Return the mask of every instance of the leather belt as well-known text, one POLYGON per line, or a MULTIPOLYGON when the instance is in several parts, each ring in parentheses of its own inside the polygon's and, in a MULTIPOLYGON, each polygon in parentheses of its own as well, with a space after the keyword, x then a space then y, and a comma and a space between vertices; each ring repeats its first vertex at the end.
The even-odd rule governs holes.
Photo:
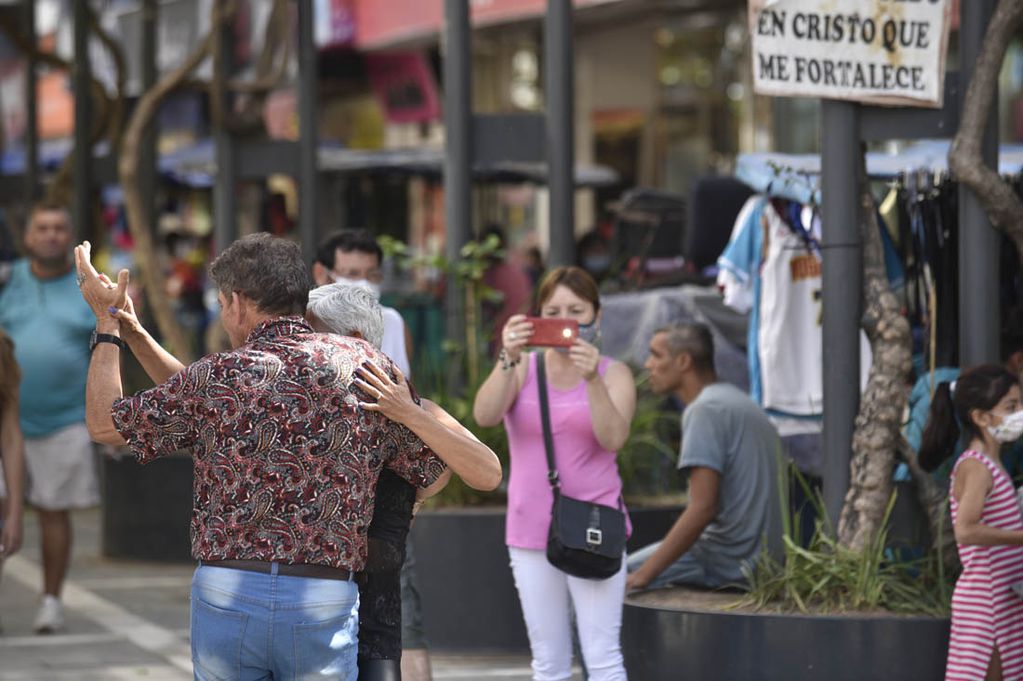
POLYGON ((225 568, 269 574, 273 574, 273 566, 277 565, 277 575, 294 576, 319 579, 327 579, 345 581, 352 581, 353 573, 349 570, 314 564, 298 564, 276 563, 253 560, 226 559, 213 561, 201 560, 200 565, 225 568))

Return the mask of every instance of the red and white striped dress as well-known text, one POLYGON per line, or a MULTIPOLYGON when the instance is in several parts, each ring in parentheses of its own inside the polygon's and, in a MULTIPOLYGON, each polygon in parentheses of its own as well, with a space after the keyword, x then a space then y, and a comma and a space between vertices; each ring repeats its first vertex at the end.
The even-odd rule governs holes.
MULTIPOLYGON (((1023 580, 1023 546, 1011 545, 984 546, 957 544, 964 571, 956 584, 952 600, 951 636, 946 674, 946 680, 976 681, 984 679, 995 646, 1000 653, 1003 677, 1006 681, 1023 679, 1023 600, 1010 589, 1012 584, 1023 580)), ((988 457, 978 451, 966 451, 958 459, 951 478, 950 501, 953 524, 957 518, 958 504, 953 492, 956 472, 964 460, 971 458, 982 462, 991 473, 993 485, 985 500, 980 522, 994 528, 1018 531, 1023 529, 1023 518, 1013 485, 1007 474, 988 457)))

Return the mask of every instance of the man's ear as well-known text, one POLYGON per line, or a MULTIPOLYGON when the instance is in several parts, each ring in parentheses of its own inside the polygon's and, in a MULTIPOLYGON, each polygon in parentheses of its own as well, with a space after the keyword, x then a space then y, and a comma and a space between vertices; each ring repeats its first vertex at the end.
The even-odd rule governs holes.
POLYGON ((692 357, 690 353, 686 352, 680 352, 675 357, 676 365, 680 371, 684 372, 689 371, 692 367, 692 357))
POLYGON ((317 286, 321 286, 330 283, 329 271, 323 264, 318 261, 313 263, 312 274, 313 279, 317 286))

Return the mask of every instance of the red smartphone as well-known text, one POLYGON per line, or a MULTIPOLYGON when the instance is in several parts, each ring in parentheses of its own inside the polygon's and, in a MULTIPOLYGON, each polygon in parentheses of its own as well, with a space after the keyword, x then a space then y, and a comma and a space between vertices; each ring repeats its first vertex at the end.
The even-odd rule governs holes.
POLYGON ((528 344, 535 347, 571 347, 579 335, 579 322, 571 319, 555 318, 527 317, 533 328, 528 344))

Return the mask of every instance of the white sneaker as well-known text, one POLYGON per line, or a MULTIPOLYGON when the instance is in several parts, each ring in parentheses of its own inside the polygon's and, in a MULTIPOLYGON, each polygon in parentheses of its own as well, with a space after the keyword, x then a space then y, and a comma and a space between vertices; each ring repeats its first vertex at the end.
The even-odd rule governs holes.
POLYGON ((41 605, 36 617, 33 629, 38 634, 51 634, 56 632, 64 627, 64 621, 63 606, 59 599, 51 595, 44 595, 42 601, 41 605))

